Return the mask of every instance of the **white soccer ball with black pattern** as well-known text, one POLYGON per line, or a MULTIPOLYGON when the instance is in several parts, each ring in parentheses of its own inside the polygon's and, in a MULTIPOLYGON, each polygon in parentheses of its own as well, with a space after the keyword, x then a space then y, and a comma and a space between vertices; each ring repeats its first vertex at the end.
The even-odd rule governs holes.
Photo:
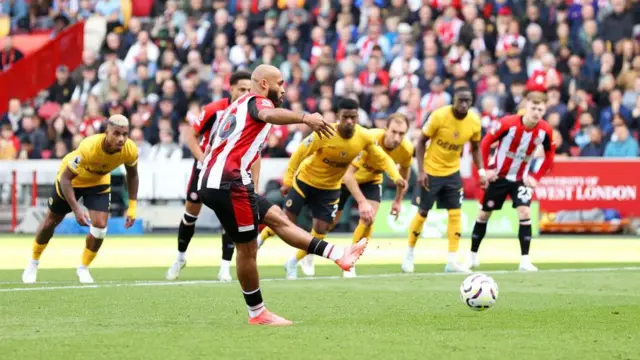
POLYGON ((460 296, 463 303, 473 310, 478 311, 482 311, 491 308, 497 301, 499 291, 497 283, 490 277, 484 274, 475 273, 467 277, 462 283, 460 287, 460 296))

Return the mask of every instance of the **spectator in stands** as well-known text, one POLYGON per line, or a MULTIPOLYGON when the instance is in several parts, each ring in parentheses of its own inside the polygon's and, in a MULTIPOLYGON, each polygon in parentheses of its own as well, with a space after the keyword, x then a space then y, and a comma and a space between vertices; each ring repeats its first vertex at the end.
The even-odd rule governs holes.
POLYGON ((602 132, 599 127, 592 126, 588 128, 589 138, 589 143, 581 149, 580 156, 589 157, 601 157, 604 153, 603 139, 602 132))
POLYGON ((11 160, 16 159, 16 157, 20 148, 20 143, 19 139, 15 135, 12 126, 8 123, 3 123, 0 128, 0 160, 11 160))
POLYGON ((122 25, 123 21, 120 0, 98 0, 95 6, 95 10, 97 15, 104 17, 107 23, 107 32, 111 32, 117 27, 122 25))
POLYGON ((618 88, 614 88, 609 94, 609 101, 610 105, 601 110, 599 120, 600 118, 600 126, 605 134, 610 134, 613 130, 613 120, 616 116, 620 116, 628 125, 631 123, 631 111, 622 104, 622 91, 618 88))
POLYGON ((40 126, 40 119, 36 117, 33 108, 28 108, 23 111, 22 128, 23 130, 20 136, 20 140, 22 145, 19 157, 31 159, 37 159, 41 158, 41 151, 47 148, 48 142, 47 136, 40 126))
POLYGON ((68 67, 65 65, 59 65, 56 70, 56 81, 49 89, 49 94, 47 98, 47 101, 55 102, 61 105, 70 101, 75 90, 75 85, 71 79, 70 76, 68 67))
POLYGON ((149 142, 145 140, 143 131, 139 128, 132 128, 130 135, 130 137, 136 144, 138 148, 138 156, 140 160, 146 160, 151 158, 152 154, 152 146, 149 142))
POLYGON ((182 149, 174 140, 174 131, 170 128, 165 128, 159 130, 159 136, 160 142, 153 146, 150 153, 149 158, 153 160, 164 160, 177 161, 183 158, 183 154, 182 149))
POLYGON ((637 99, 640 98, 640 57, 639 55, 634 63, 638 63, 639 69, 635 76, 634 83, 633 87, 625 91, 622 100, 622 105, 629 109, 634 109, 636 105, 637 99))
POLYGON ((68 147, 67 146, 65 142, 61 140, 55 142, 54 148, 53 155, 52 155, 54 159, 62 159, 65 155, 69 153, 68 147))
POLYGON ((9 100, 8 112, 4 114, 4 115, 0 121, 0 125, 8 124, 11 125, 13 131, 17 133, 21 130, 21 122, 23 113, 20 100, 16 98, 13 98, 9 100))
POLYGON ((604 154, 605 157, 638 157, 638 143, 630 134, 629 130, 625 122, 621 117, 617 116, 613 122, 614 132, 611 141, 607 143, 604 154))
POLYGON ((13 46, 12 36, 6 36, 3 41, 3 46, 0 52, 0 71, 5 71, 9 69, 11 65, 22 59, 24 56, 22 52, 13 46))
POLYGON ((12 29, 18 28, 19 22, 24 21, 24 20, 28 15, 29 10, 28 6, 28 2, 24 0, 6 0, 1 3, 1 9, 0 13, 9 15, 11 19, 10 24, 12 29))
POLYGON ((53 148, 55 152, 55 144, 60 141, 64 142, 67 148, 71 147, 72 138, 72 134, 67 125, 63 117, 59 116, 49 123, 47 128, 47 132, 49 144, 48 148, 53 148))
POLYGON ((555 153, 557 158, 563 158, 570 157, 571 155, 570 151, 570 147, 568 143, 564 141, 563 137, 560 132, 559 130, 554 128, 553 131, 553 141, 554 141, 556 145, 556 149, 555 153))

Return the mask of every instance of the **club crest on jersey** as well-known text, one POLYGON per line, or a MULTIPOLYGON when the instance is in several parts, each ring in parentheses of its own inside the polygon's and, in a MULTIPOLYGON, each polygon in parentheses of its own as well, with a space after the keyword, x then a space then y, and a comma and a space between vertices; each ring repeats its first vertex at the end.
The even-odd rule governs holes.
POLYGON ((343 152, 339 152, 341 153, 339 154, 341 158, 345 158, 347 154, 345 151, 341 151, 343 152))
POLYGON ((77 169, 80 164, 81 160, 81 159, 80 155, 76 155, 69 164, 69 167, 75 170, 77 169))
POLYGON ((454 139, 458 139, 460 135, 460 133, 456 131, 453 132, 453 137, 454 139))

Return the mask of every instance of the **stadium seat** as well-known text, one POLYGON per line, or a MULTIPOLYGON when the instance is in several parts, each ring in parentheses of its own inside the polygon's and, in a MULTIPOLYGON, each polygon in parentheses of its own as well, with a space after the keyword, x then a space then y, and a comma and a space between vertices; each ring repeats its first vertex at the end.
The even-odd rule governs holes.
POLYGON ((8 35, 9 35, 11 28, 10 22, 10 18, 7 16, 0 16, 0 38, 2 38, 8 35))
POLYGON ((151 13, 153 5, 153 0, 135 0, 137 1, 132 1, 132 15, 135 17, 149 17, 151 13))
POLYGON ((570 146, 570 152, 571 156, 579 156, 580 154, 580 147, 576 146, 572 146, 571 148, 570 146))

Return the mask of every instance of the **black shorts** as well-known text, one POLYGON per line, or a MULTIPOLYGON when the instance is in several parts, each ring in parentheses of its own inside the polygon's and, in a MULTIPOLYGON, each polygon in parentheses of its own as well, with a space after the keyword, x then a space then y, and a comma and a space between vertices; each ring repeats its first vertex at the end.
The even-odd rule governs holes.
MULTIPOLYGON (((110 189, 110 185, 105 184, 96 186, 83 188, 75 187, 73 188, 76 200, 78 200, 82 198, 83 204, 87 209, 102 212, 110 212, 110 206, 111 196, 110 189)), ((57 180, 48 202, 50 211, 58 215, 65 215, 73 211, 63 196, 59 182, 57 180)))
POLYGON ((533 193, 532 189, 524 185, 523 181, 517 181, 515 182, 500 178, 489 184, 482 201, 482 210, 489 212, 501 209, 508 195, 511 198, 514 208, 521 206, 530 206, 533 193))
POLYGON ((192 169, 190 177, 187 186, 186 196, 186 200, 195 203, 200 204, 202 202, 198 193, 198 186, 200 171, 198 167, 198 161, 195 159, 192 169))
POLYGON ((298 216, 305 205, 310 209, 312 218, 320 220, 332 224, 338 210, 338 203, 340 195, 340 189, 330 190, 318 189, 307 184, 297 179, 293 180, 296 182, 292 189, 290 189, 285 199, 285 204, 284 208, 288 211, 298 216))
POLYGON ((214 189, 204 188, 199 191, 199 196, 202 201, 202 203, 214 211, 222 226, 225 233, 229 235, 234 243, 246 243, 255 240, 258 234, 258 226, 263 220, 267 212, 273 204, 262 196, 255 193, 252 185, 247 186, 240 184, 238 185, 231 185, 230 189, 214 189))
MULTIPOLYGON (((366 199, 371 201, 380 202, 381 200, 382 187, 381 184, 376 184, 372 182, 364 183, 358 185, 360 189, 366 199)), ((345 205, 351 194, 347 187, 343 184, 340 191, 340 195, 338 207, 338 210, 341 211, 344 209, 345 205)))
POLYGON ((464 195, 461 175, 457 172, 451 175, 442 177, 428 175, 428 181, 429 185, 428 189, 420 186, 416 187, 416 191, 412 200, 412 204, 425 211, 429 211, 437 200, 437 207, 440 209, 461 209, 464 195))

